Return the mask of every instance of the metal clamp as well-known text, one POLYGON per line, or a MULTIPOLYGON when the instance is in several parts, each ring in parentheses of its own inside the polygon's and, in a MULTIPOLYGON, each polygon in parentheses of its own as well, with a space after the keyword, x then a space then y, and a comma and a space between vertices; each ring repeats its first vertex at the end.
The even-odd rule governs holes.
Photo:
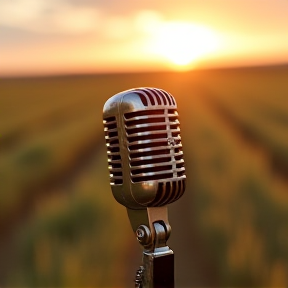
POLYGON ((171 226, 163 221, 158 221, 153 223, 154 233, 151 232, 149 228, 145 225, 140 225, 136 231, 136 236, 140 244, 144 247, 143 256, 143 265, 137 270, 135 282, 135 288, 174 288, 174 254, 172 250, 168 247, 166 243, 170 235, 171 231, 171 226), (152 235, 154 234, 155 236, 153 239, 152 235))

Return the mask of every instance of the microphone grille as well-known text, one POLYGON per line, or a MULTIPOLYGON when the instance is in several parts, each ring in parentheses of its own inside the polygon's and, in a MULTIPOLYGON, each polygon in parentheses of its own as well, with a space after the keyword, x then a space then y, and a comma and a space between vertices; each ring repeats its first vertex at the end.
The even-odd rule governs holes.
POLYGON ((155 180, 159 180, 175 178, 185 176, 185 171, 180 133, 180 123, 178 117, 178 113, 176 109, 176 104, 173 96, 166 92, 160 89, 143 89, 134 91, 140 96, 143 105, 148 106, 155 106, 148 109, 140 111, 129 112, 124 114, 125 127, 128 143, 128 147, 131 170, 131 179, 133 183, 155 180))
POLYGON ((114 197, 121 204, 132 209, 137 209, 145 207, 159 207, 173 202, 181 197, 185 190, 185 183, 186 179, 180 131, 180 125, 176 102, 173 96, 169 93, 161 89, 144 87, 127 90, 117 94, 107 100, 104 106, 103 113, 103 119, 108 159, 108 164, 110 175, 110 183, 114 197))
POLYGON ((108 162, 108 166, 110 174, 110 184, 113 185, 118 184, 122 184, 123 182, 122 166, 120 150, 119 143, 119 139, 118 134, 116 117, 113 116, 111 117, 104 118, 103 122, 104 126, 105 138, 107 148, 108 162))

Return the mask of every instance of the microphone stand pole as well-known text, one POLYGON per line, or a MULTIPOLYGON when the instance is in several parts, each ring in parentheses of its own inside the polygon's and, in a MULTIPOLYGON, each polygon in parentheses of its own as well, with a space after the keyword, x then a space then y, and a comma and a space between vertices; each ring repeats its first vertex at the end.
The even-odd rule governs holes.
POLYGON ((160 207, 151 207, 141 210, 134 210, 127 208, 128 215, 133 229, 139 242, 143 247, 143 255, 142 257, 143 265, 136 271, 135 288, 174 288, 174 253, 166 244, 171 232, 171 227, 168 222, 168 213, 167 206, 160 207))

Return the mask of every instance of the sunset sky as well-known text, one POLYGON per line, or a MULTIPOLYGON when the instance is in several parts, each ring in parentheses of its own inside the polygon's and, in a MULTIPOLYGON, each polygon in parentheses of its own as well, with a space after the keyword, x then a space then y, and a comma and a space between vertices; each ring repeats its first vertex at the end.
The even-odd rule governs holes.
POLYGON ((183 0, 177 1, 159 0, 14 0, 0 0, 0 76, 18 75, 107 72, 165 70, 182 70, 209 67, 248 65, 261 65, 281 63, 288 63, 288 0, 183 0))

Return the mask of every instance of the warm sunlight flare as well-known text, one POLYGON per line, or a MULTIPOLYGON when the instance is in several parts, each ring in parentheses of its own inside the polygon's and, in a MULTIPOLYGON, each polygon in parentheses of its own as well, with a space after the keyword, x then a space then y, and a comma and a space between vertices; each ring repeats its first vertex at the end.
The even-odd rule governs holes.
POLYGON ((216 51, 219 45, 219 39, 216 33, 206 27, 186 22, 166 22, 161 25, 157 31, 155 47, 155 52, 168 60, 174 64, 181 66, 184 66, 190 64, 208 54, 216 51))
POLYGON ((22 0, 0 1, 0 34, 1 56, 0 75, 10 76, 85 73, 102 73, 176 70, 183 71, 201 68, 247 66, 281 64, 288 62, 288 43, 287 22, 288 0, 273 1, 247 0, 208 0, 204 1, 194 0, 164 1, 113 1, 112 7, 106 4, 110 1, 56 0, 22 0))

